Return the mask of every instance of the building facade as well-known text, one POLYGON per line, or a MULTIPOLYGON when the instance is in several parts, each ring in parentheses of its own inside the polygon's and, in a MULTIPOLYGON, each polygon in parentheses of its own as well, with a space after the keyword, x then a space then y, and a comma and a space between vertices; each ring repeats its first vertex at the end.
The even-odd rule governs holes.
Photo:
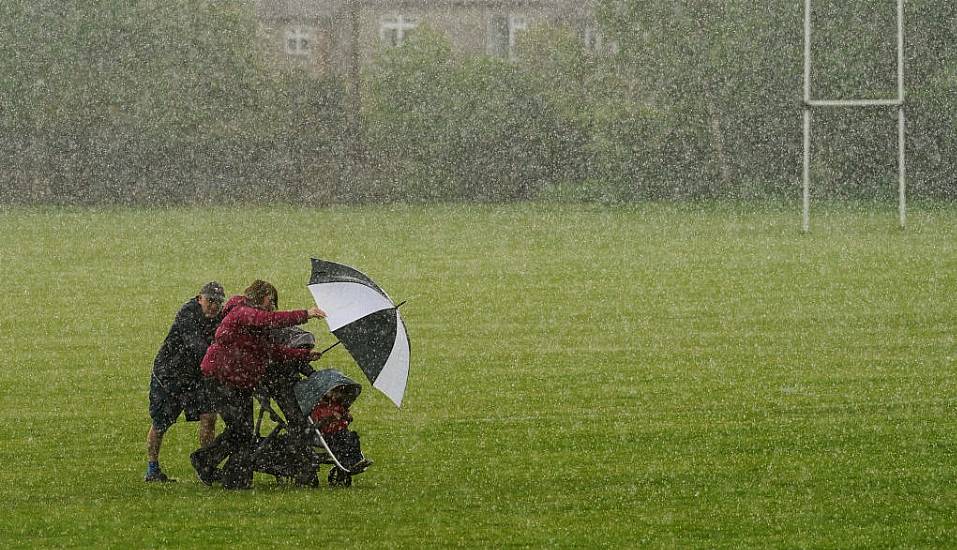
POLYGON ((605 50, 609 45, 603 44, 594 17, 594 0, 264 0, 257 0, 257 11, 260 37, 266 53, 274 63, 302 68, 318 75, 333 74, 348 76, 371 62, 378 51, 400 45, 421 28, 427 27, 447 34, 456 53, 514 58, 518 41, 522 33, 538 25, 564 26, 578 33, 587 49, 605 50))

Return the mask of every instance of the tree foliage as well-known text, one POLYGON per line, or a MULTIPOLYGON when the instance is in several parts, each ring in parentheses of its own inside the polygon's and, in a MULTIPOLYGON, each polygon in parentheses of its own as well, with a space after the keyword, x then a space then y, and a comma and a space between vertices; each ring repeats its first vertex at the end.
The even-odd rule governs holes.
POLYGON ((504 60, 485 57, 455 57, 447 37, 422 29, 400 47, 384 52, 368 76, 369 98, 364 115, 377 168, 376 185, 367 193, 382 198, 419 201, 469 199, 487 201, 526 199, 536 196, 544 185, 562 176, 562 155, 568 152, 564 121, 552 104, 544 99, 516 67, 504 60))
MULTIPOLYGON (((692 159, 692 163, 670 163, 697 191, 694 195, 735 197, 767 193, 793 195, 799 190, 803 83, 803 2, 775 2, 760 4, 728 0, 719 2, 623 0, 600 0, 599 14, 607 30, 620 44, 618 62, 631 77, 650 86, 649 99, 674 113, 674 134, 668 138, 676 159, 692 159)), ((911 167, 912 194, 931 197, 954 196, 954 191, 927 184, 952 172, 955 149, 946 143, 955 102, 940 84, 941 65, 954 57, 953 30, 957 24, 954 5, 943 0, 907 1, 905 8, 907 114, 909 118, 907 148, 911 167)), ((818 99, 896 97, 896 1, 819 0, 812 3, 812 95, 818 99)), ((815 111, 813 180, 818 195, 875 198, 893 196, 896 171, 896 110, 886 108, 815 111)))
POLYGON ((339 108, 337 86, 268 71, 264 66, 256 40, 256 23, 250 2, 141 1, 137 2, 5 2, 0 5, 0 87, 0 123, 4 130, 3 201, 104 202, 171 202, 240 198, 275 198, 304 192, 296 182, 329 171, 307 166, 325 136, 337 128, 326 114, 339 108))
MULTIPOLYGON (((455 54, 447 37, 422 27, 400 47, 383 50, 362 75, 362 93, 352 97, 343 81, 270 66, 263 57, 252 2, 96 0, 85 4, 18 0, 0 4, 0 202, 143 203, 230 200, 333 202, 562 199, 612 202, 650 199, 796 197, 800 194, 803 79, 803 2, 597 0, 597 18, 607 49, 589 53, 576 31, 560 28, 533 28, 522 34, 517 60, 455 54)), ((911 197, 955 198, 957 97, 956 4, 943 0, 908 0, 905 19, 908 186, 911 197)), ((896 0, 816 0, 813 5, 813 90, 816 98, 896 96, 896 0)), ((815 196, 892 199, 896 192, 896 109, 814 110, 812 178, 815 196)))

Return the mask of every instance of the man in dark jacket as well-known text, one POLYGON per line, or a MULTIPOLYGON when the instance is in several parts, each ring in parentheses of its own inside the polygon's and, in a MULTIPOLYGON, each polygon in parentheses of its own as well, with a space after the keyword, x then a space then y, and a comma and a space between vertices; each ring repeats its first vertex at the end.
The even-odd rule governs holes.
POLYGON ((149 410, 152 422, 147 438, 148 468, 144 480, 148 482, 164 482, 173 481, 162 470, 159 463, 160 450, 164 433, 184 411, 187 421, 199 421, 199 440, 201 448, 209 445, 215 437, 216 416, 200 368, 200 364, 222 318, 220 313, 225 294, 222 286, 216 282, 209 282, 202 287, 198 295, 190 300, 181 307, 154 361, 150 385, 149 410))

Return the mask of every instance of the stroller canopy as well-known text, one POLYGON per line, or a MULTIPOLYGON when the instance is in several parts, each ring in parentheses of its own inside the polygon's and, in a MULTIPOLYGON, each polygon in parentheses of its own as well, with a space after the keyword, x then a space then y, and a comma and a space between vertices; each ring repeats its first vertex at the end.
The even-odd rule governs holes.
POLYGON ((299 406, 304 415, 309 415, 320 400, 333 389, 339 387, 344 387, 344 405, 349 408, 361 392, 361 385, 336 369, 324 369, 315 372, 307 378, 299 381, 294 388, 295 395, 299 406))

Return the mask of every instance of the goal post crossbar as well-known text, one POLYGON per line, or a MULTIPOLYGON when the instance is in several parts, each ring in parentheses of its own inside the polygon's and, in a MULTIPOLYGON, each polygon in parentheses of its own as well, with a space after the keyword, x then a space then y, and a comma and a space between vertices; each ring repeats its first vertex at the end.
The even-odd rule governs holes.
POLYGON ((904 103, 897 99, 848 99, 844 100, 811 100, 806 102, 808 106, 815 107, 857 107, 880 106, 899 106, 904 103))

